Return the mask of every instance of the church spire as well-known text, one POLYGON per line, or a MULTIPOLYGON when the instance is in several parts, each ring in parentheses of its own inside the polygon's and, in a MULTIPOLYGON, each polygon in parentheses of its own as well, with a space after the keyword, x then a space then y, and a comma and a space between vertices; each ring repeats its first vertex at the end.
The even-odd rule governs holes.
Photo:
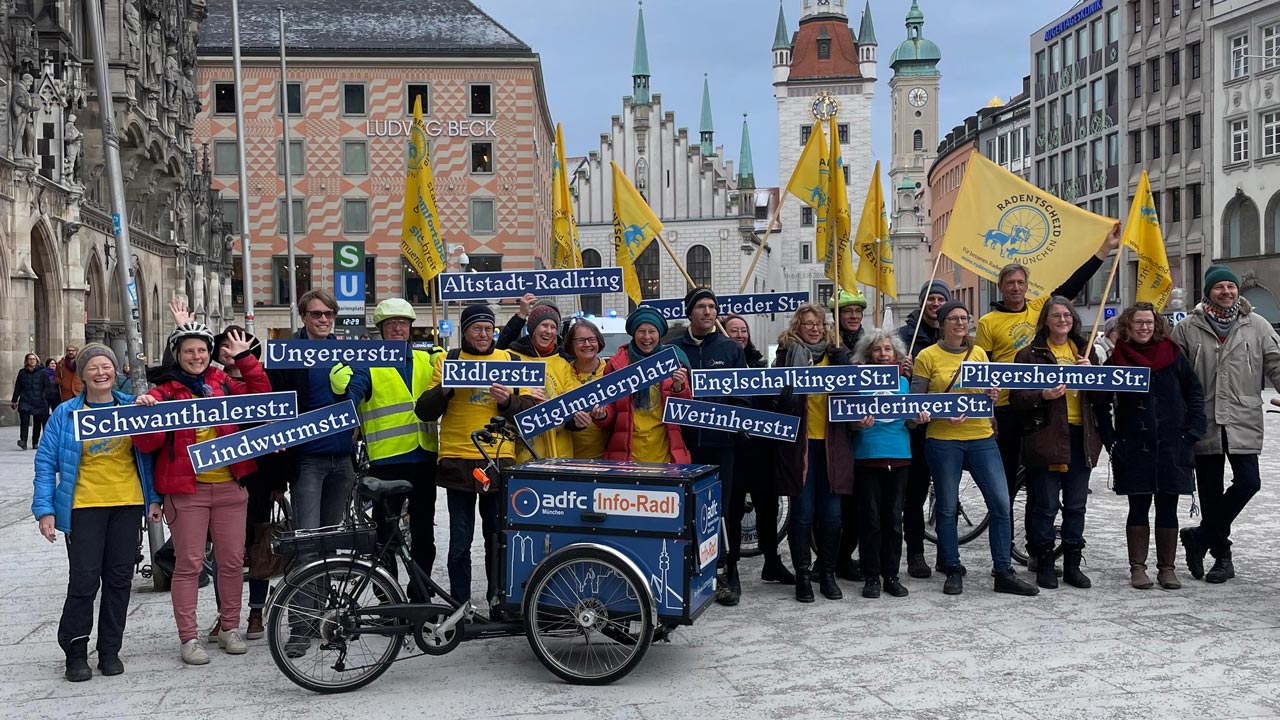
POLYGON ((737 181, 738 190, 755 189, 755 183, 749 133, 746 113, 743 113, 743 121, 740 154, 737 181))
POLYGON ((791 51, 791 43, 790 36, 788 32, 782 4, 780 2, 777 24, 773 46, 774 51, 782 50, 791 51))
POLYGON ((867 0, 863 13, 858 37, 857 41, 859 45, 876 45, 877 43, 874 31, 872 18, 869 0, 867 0))
POLYGON ((633 64, 633 105, 650 104, 650 74, 642 2, 641 0, 638 16, 633 64))
POLYGON ((711 156, 714 152, 713 137, 714 133, 709 88, 709 80, 704 73, 704 83, 702 99, 701 120, 700 126, 701 154, 705 157, 711 156))

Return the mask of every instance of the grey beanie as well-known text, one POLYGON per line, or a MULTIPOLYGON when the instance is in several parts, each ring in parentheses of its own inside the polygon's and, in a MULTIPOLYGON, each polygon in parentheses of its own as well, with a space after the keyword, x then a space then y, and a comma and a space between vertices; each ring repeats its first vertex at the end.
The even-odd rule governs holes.
POLYGON ((107 357, 112 363, 114 367, 118 370, 119 366, 116 355, 110 347, 100 343, 89 343, 80 349, 77 355, 76 362, 76 371, 79 378, 83 381, 86 369, 92 359, 98 357, 107 357))
POLYGON ((927 297, 932 294, 941 294, 944 298, 944 302, 949 302, 951 299, 951 291, 948 284, 944 281, 940 279, 934 279, 931 283, 927 283, 921 287, 918 297, 918 304, 923 305, 927 297))

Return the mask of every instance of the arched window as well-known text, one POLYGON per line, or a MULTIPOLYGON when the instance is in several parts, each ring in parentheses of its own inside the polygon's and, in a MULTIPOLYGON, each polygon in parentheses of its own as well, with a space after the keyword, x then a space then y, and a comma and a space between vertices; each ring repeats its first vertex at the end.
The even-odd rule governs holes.
MULTIPOLYGON (((581 308, 584 314, 597 315, 602 315, 602 297, 599 293, 590 295, 580 295, 581 308)), ((589 268, 602 267, 602 259, 600 254, 597 250, 591 249, 586 249, 582 251, 583 268, 589 268)))
POLYGON ((1267 253, 1280 253, 1280 192, 1276 192, 1269 201, 1265 218, 1265 233, 1263 241, 1263 250, 1267 253))
POLYGON ((922 131, 916 130, 913 134, 913 147, 914 151, 923 151, 923 138, 922 131))
POLYGON ((1222 233, 1225 256, 1230 258, 1251 256, 1260 254, 1259 219, 1258 209, 1252 200, 1245 194, 1239 192, 1226 206, 1222 220, 1222 233))
POLYGON ((642 299, 657 299, 661 297, 660 293, 661 287, 658 242, 651 242, 648 247, 635 259, 635 268, 641 291, 642 299))
POLYGON ((690 248, 686 256, 686 268, 697 287, 712 288, 712 276, 711 253, 705 246, 697 245, 690 248))

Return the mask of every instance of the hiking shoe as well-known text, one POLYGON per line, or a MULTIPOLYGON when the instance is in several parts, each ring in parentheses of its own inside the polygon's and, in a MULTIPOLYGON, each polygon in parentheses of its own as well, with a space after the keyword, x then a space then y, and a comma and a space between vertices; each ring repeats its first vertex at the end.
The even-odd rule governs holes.
POLYGON ((1196 528, 1182 528, 1179 535, 1185 551, 1185 561, 1189 571, 1194 579, 1201 579, 1205 577, 1204 560, 1208 548, 1201 542, 1196 528))
POLYGON ((252 640, 256 640, 262 638, 265 633, 261 609, 251 609, 249 616, 245 635, 245 639, 252 640))
POLYGON ((225 653, 235 655, 247 653, 247 646, 242 638, 239 629, 222 630, 218 637, 218 643, 225 653))
POLYGON ((191 665, 204 665, 209 663, 209 657, 203 646, 197 637, 183 643, 181 647, 181 657, 184 663, 191 665))
POLYGON ((944 583, 943 590, 944 594, 951 595, 957 595, 963 593, 963 574, 959 567, 954 568, 950 568, 946 570, 946 579, 944 583))
POLYGON ((1231 558, 1222 558, 1216 560, 1213 566, 1205 575, 1204 580, 1209 583, 1218 584, 1223 583, 1227 580, 1235 577, 1233 564, 1231 558))

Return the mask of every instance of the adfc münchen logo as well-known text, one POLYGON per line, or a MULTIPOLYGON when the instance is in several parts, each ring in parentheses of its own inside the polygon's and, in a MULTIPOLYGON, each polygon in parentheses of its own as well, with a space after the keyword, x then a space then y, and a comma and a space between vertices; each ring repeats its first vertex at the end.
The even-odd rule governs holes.
POLYGON ((996 249, 1001 258, 1010 259, 1020 255, 1032 255, 1039 251, 1047 244, 1050 234, 1050 223, 1046 213, 1032 205, 1020 204, 1011 207, 1002 214, 996 228, 987 231, 984 236, 984 247, 996 249))
POLYGON ((524 518, 528 518, 537 514, 540 508, 540 498, 537 492, 530 488, 526 487, 516 490, 511 496, 510 501, 513 512, 520 517, 524 518))

